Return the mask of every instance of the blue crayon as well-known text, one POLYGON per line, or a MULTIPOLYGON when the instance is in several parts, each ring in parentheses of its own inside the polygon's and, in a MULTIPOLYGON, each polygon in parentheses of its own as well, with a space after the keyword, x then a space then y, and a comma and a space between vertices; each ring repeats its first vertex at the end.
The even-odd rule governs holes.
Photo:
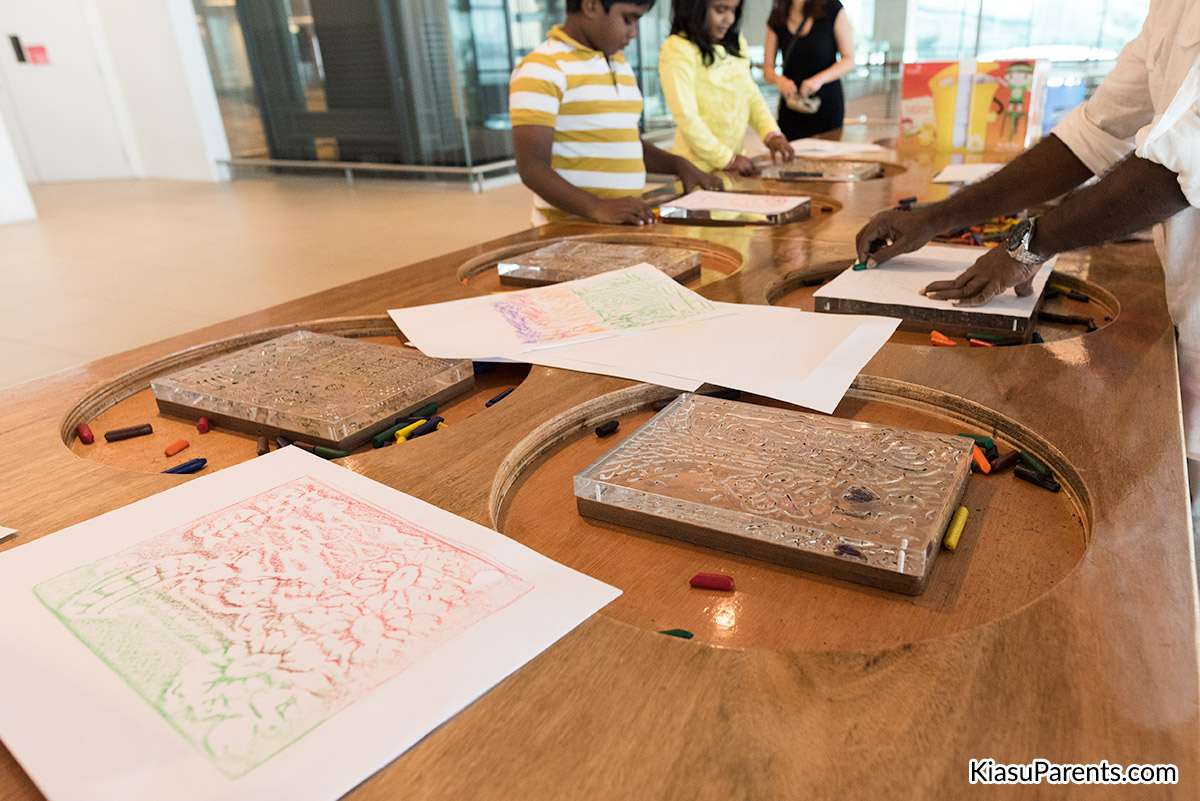
POLYGON ((190 474, 195 473, 202 469, 206 466, 207 462, 206 458, 196 458, 163 471, 164 474, 190 474))
POLYGON ((485 403, 485 407, 490 407, 507 397, 516 387, 510 387, 489 400, 485 403))
POLYGON ((419 426, 410 433, 408 437, 409 440, 431 433, 437 430, 439 425, 444 422, 444 418, 440 416, 435 415, 419 426))

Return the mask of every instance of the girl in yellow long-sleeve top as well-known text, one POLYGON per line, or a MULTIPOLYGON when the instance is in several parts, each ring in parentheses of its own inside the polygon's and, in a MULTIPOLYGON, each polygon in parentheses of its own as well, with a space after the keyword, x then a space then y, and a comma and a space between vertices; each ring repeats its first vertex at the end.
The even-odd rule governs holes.
POLYGON ((740 36, 741 0, 674 0, 672 34, 662 46, 659 61, 661 84, 677 128, 673 151, 707 171, 728 170, 747 175, 757 172, 755 165, 742 154, 747 125, 752 126, 770 150, 774 158, 793 159, 792 148, 781 132, 750 72, 746 40, 740 36))

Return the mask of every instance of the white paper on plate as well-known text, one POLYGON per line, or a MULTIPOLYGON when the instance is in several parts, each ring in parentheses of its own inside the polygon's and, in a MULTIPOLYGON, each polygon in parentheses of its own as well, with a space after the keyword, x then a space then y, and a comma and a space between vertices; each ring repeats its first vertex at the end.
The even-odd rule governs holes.
POLYGON ((942 169, 932 180, 936 183, 972 183, 983 179, 1005 166, 1001 163, 976 163, 974 164, 951 164, 942 169))
POLYGON ((690 193, 662 205, 696 211, 722 211, 742 213, 773 214, 783 214, 810 200, 807 196, 755 194, 735 192, 717 192, 706 190, 696 190, 690 193))
POLYGON ((641 264, 559 284, 461 300, 388 310, 395 323, 424 354, 437 358, 508 359, 523 360, 520 355, 537 349, 609 337, 713 316, 718 313, 711 301, 686 288, 649 264, 641 264))
POLYGON ((1 526, 0 527, 0 543, 4 542, 13 537, 17 534, 18 530, 1 526))
POLYGON ((878 152, 885 150, 881 146, 871 143, 858 143, 837 141, 814 138, 805 138, 791 141, 794 153, 798 156, 837 156, 855 153, 878 152))
POLYGON ((934 300, 918 293, 931 282, 954 279, 987 252, 987 248, 976 248, 929 245, 912 252, 895 258, 871 270, 854 271, 848 268, 814 292, 814 298, 829 298, 914 307, 944 309, 974 314, 1005 315, 1020 318, 1030 318, 1056 261, 1052 259, 1043 265, 1034 277, 1032 295, 1019 298, 1011 288, 985 305, 976 307, 956 306, 952 300, 934 300))
POLYGON ((617 596, 619 591, 547 559, 497 533, 292 447, 210 475, 0 554, 0 685, 10 689, 0 707, 0 737, 50 801, 245 800, 331 801, 342 796, 617 596))
MULTIPOLYGON (((783 307, 719 303, 715 304, 727 314, 694 323, 556 349, 553 354, 576 362, 574 369, 610 374, 616 369, 675 373, 706 382, 781 400, 830 413, 862 367, 879 350, 898 325, 899 319, 853 315, 824 315, 783 307)), ((688 387, 656 381, 680 389, 688 387)))

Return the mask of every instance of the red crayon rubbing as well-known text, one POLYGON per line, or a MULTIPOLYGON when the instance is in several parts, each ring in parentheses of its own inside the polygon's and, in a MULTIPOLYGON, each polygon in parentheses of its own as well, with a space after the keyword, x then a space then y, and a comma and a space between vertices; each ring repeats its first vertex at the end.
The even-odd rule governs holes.
POLYGON ((78 438, 83 444, 94 444, 94 435, 89 426, 85 423, 81 423, 76 426, 76 430, 78 438))
POLYGON ((189 447, 189 442, 184 439, 180 439, 165 448, 164 452, 166 456, 170 457, 189 447))
POLYGON ((690 586, 697 588, 705 588, 718 590, 731 591, 735 590, 733 577, 724 574, 702 573, 698 573, 690 579, 690 586))
POLYGON ((200 417, 196 426, 199 433, 204 434, 208 433, 211 427, 210 422, 207 417, 200 417))

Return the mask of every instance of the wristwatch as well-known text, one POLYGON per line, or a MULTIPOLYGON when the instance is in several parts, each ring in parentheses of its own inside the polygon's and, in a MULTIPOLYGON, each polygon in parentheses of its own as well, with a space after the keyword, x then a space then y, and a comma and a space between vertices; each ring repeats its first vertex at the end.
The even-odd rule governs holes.
POLYGON ((1046 257, 1036 255, 1029 251, 1034 234, 1036 218, 1030 217, 1021 221, 1011 230, 1007 242, 1007 254, 1014 260, 1025 265, 1039 265, 1047 261, 1046 257))

